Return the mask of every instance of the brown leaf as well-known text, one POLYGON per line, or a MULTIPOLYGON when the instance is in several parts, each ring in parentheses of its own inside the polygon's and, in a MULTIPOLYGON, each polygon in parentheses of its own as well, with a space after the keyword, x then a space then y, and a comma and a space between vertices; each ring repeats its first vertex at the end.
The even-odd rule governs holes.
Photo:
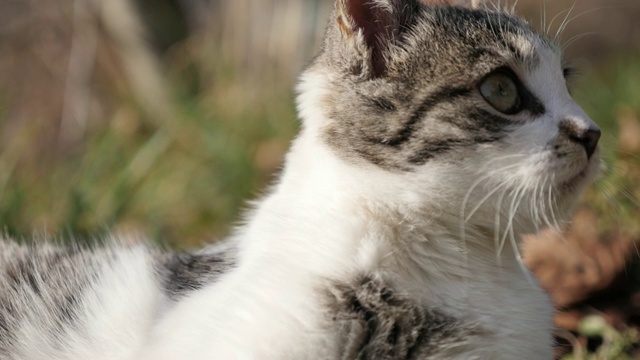
POLYGON ((548 292, 556 306, 565 307, 584 300, 590 295, 607 287, 624 268, 635 244, 628 238, 621 236, 599 236, 595 214, 588 210, 581 210, 576 215, 574 222, 567 232, 562 234, 551 230, 546 230, 537 235, 525 236, 523 246, 525 262, 540 281, 542 287, 548 292))
POLYGON ((619 126, 619 130, 618 147, 620 151, 627 153, 635 153, 640 152, 640 121, 636 112, 628 107, 621 107, 617 112, 617 119, 619 126))

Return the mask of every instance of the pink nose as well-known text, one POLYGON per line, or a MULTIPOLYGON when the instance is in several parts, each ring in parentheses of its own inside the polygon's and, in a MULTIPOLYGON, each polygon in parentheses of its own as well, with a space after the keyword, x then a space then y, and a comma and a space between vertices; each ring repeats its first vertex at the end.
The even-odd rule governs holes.
POLYGON ((601 132, 599 128, 595 127, 596 128, 591 128, 579 134, 571 134, 569 137, 571 140, 580 144, 585 148, 586 152, 588 158, 591 158, 597 147, 597 145, 601 136, 601 132))

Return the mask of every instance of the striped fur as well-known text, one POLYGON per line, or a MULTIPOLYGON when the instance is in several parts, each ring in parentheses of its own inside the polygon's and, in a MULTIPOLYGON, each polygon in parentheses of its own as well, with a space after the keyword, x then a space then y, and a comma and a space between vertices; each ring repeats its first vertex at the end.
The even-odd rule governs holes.
MULTIPOLYGON (((368 69, 368 59, 355 50, 344 50, 343 36, 354 36, 337 27, 329 27, 323 51, 311 67, 312 71, 331 71, 334 75, 330 84, 331 90, 325 100, 329 117, 334 120, 325 130, 326 140, 346 158, 361 158, 389 169, 410 170, 435 157, 501 140, 514 124, 514 120, 491 111, 485 104, 479 103, 476 88, 478 81, 491 70, 505 66, 511 66, 525 70, 536 66, 539 61, 534 45, 524 50, 520 42, 540 43, 556 52, 555 46, 539 35, 526 23, 505 13, 488 12, 458 7, 427 7, 404 15, 406 24, 395 25, 405 30, 396 35, 393 44, 378 45, 385 61, 384 73, 376 73, 368 69)), ((527 90, 527 101, 531 101, 530 112, 532 117, 543 115, 545 110, 538 99, 527 90)))
POLYGON ((462 320, 453 318, 437 309, 429 309, 396 293, 385 284, 384 280, 375 276, 365 276, 350 284, 337 284, 331 291, 329 306, 335 314, 335 320, 339 327, 342 335, 340 352, 342 360, 361 359, 375 360, 430 359, 437 358, 446 359, 465 351, 465 347, 469 345, 469 339, 475 337, 481 338, 489 336, 485 331, 471 323, 466 323, 462 320))

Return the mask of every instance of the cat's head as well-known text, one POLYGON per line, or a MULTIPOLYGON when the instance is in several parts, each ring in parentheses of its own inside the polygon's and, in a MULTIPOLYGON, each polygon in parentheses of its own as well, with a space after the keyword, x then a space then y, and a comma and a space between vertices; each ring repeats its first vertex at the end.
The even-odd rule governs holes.
POLYGON ((599 172, 598 127, 572 99, 567 88, 565 67, 559 46, 536 32, 525 22, 508 13, 490 7, 431 0, 338 0, 327 30, 322 51, 305 73, 300 89, 299 106, 304 122, 303 131, 312 132, 338 156, 354 166, 383 172, 396 180, 394 186, 407 188, 426 199, 448 201, 452 207, 443 210, 466 217, 472 222, 493 224, 496 208, 521 214, 520 223, 539 223, 565 215, 586 184, 599 172))

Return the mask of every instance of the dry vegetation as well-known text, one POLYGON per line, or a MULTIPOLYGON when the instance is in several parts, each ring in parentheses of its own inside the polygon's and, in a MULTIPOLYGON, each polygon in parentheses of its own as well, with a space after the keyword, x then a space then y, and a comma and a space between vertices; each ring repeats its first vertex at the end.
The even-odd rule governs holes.
MULTIPOLYGON (((204 0, 200 1, 158 0, 58 1, 6 0, 0 2, 0 220, 5 232, 17 238, 35 233, 89 239, 106 231, 138 232, 178 247, 189 247, 225 234, 247 199, 257 197, 278 167, 289 142, 297 130, 292 87, 296 76, 316 49, 331 0, 204 0)), ((608 169, 605 177, 586 195, 574 225, 564 235, 546 234, 525 241, 527 260, 561 309, 556 321, 569 331, 559 332, 577 359, 628 359, 638 346, 640 265, 635 243, 640 237, 640 83, 640 4, 635 0, 579 0, 570 14, 571 1, 521 1, 517 7, 536 25, 545 22, 553 35, 565 18, 570 21, 560 37, 583 75, 575 81, 575 97, 606 132, 602 142, 608 169)))

